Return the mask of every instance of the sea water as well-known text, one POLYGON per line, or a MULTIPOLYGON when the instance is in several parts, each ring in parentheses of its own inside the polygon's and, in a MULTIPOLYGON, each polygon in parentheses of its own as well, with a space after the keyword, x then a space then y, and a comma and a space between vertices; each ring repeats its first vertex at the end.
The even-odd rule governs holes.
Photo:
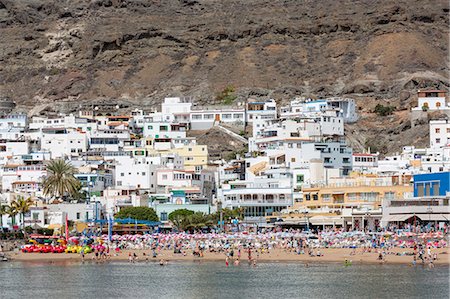
POLYGON ((413 267, 405 265, 362 265, 356 264, 346 267, 342 264, 263 263, 253 266, 246 264, 226 267, 224 262, 171 262, 164 267, 155 262, 130 264, 123 262, 114 262, 98 264, 90 262, 53 263, 34 263, 8 262, 0 264, 0 298, 178 298, 309 298, 449 298, 449 269, 445 266, 438 266, 432 269, 420 266, 413 267))

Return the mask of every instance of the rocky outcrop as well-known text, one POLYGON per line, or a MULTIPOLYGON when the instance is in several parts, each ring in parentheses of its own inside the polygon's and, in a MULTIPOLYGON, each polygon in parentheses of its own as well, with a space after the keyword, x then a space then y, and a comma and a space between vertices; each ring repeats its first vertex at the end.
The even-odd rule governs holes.
POLYGON ((449 69, 448 55, 448 1, 422 1, 416 4, 409 1, 308 1, 277 1, 157 0, 76 0, 72 1, 42 0, 17 1, 0 0, 0 57, 2 74, 0 84, 18 103, 33 104, 35 96, 57 100, 76 95, 82 100, 100 97, 130 98, 143 105, 149 97, 161 98, 167 95, 181 93, 196 96, 197 100, 211 102, 215 94, 228 85, 234 85, 241 96, 264 89, 269 91, 267 96, 284 99, 296 94, 327 95, 354 94, 388 98, 397 96, 402 90, 413 90, 422 84, 445 88, 450 86, 445 74, 449 69), (71 84, 65 84, 68 90, 61 90, 60 83, 69 73, 81 73, 80 87, 73 89, 71 84), (428 73, 420 80, 404 80, 416 72, 428 73), (60 91, 48 94, 47 90, 60 91))

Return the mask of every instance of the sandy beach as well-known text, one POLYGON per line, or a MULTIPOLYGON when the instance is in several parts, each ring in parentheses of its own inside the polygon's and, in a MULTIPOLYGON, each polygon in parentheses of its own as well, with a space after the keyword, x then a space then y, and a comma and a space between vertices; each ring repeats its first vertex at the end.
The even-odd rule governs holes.
MULTIPOLYGON (((299 255, 292 252, 288 252, 283 249, 277 249, 273 250, 269 253, 260 254, 258 258, 255 252, 252 252, 252 257, 257 259, 258 262, 292 262, 313 263, 318 262, 343 263, 346 259, 350 260, 354 264, 360 263, 365 264, 379 264, 377 252, 363 253, 361 249, 356 250, 356 254, 352 255, 352 249, 326 249, 321 249, 322 257, 311 257, 306 254, 299 255)), ((194 257, 190 251, 185 257, 181 254, 174 254, 173 251, 161 251, 156 258, 153 258, 151 250, 123 250, 117 255, 112 255, 110 261, 128 261, 128 257, 129 253, 136 253, 138 257, 137 262, 143 262, 164 259, 170 261, 225 261, 226 257, 224 253, 217 253, 205 252, 203 257, 194 257), (146 256, 142 255, 145 251, 146 256)), ((60 254, 49 253, 45 254, 37 253, 8 252, 7 255, 12 261, 31 262, 45 262, 68 261, 81 261, 81 256, 78 254, 68 254, 64 253, 60 254)), ((411 264, 413 260, 413 255, 406 255, 386 254, 385 261, 386 264, 411 264)), ((437 249, 433 249, 433 253, 437 253, 438 259, 433 263, 436 265, 450 265, 450 257, 448 248, 441 248, 437 249)), ((412 249, 395 248, 390 252, 397 253, 413 253, 412 249)), ((248 260, 248 255, 246 251, 242 251, 240 261, 245 264, 248 260)), ((94 255, 92 254, 86 254, 85 261, 91 261, 94 255)), ((238 252, 235 252, 235 259, 238 252)), ((416 264, 420 264, 419 260, 416 264)))

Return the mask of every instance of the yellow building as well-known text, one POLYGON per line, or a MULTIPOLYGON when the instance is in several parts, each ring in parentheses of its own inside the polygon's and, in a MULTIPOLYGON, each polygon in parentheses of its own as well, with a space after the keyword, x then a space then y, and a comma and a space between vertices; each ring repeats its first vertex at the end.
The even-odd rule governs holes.
MULTIPOLYGON (((298 201, 285 213, 277 215, 277 219, 282 219, 279 225, 296 226, 304 226, 308 225, 319 226, 343 226, 349 229, 358 229, 365 228, 374 229, 379 226, 382 214, 383 199, 388 199, 393 200, 411 197, 413 192, 413 186, 410 184, 411 176, 398 176, 380 177, 367 175, 363 176, 359 175, 354 177, 336 178, 329 180, 328 184, 308 185, 303 186, 302 195, 298 201)), ((273 221, 273 219, 268 219, 268 221, 273 221)))
POLYGON ((347 178, 331 179, 329 184, 325 185, 312 186, 303 188, 303 196, 301 200, 294 204, 294 209, 317 209, 327 207, 331 209, 354 208, 358 208, 363 206, 375 209, 380 208, 384 198, 390 199, 403 198, 410 196, 413 191, 413 186, 409 184, 410 177, 400 178, 400 183, 398 177, 377 177, 359 176, 352 178, 347 178))
POLYGON ((170 152, 175 153, 184 158, 184 164, 186 170, 199 171, 205 167, 206 167, 208 160, 208 151, 206 145, 192 145, 190 144, 180 148, 171 149, 170 152))
POLYGON ((198 145, 193 142, 188 143, 185 140, 179 140, 179 142, 186 142, 186 143, 176 143, 175 148, 171 139, 157 138, 143 138, 138 141, 140 146, 136 146, 132 141, 124 147, 124 151, 131 152, 133 156, 141 156, 146 157, 155 155, 176 154, 184 159, 184 170, 190 171, 194 171, 196 172, 206 168, 208 161, 208 152, 207 145, 198 145))

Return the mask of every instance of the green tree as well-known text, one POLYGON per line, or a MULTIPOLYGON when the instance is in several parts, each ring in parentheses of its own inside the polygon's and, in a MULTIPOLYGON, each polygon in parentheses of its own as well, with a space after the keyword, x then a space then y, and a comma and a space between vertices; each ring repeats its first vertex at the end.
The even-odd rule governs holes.
POLYGON ((6 213, 11 219, 11 223, 13 227, 15 224, 15 218, 18 213, 19 213, 16 208, 16 204, 15 201, 12 201, 10 204, 10 206, 7 206, 6 213))
POLYGON ((171 222, 179 229, 183 229, 182 225, 184 220, 191 215, 195 214, 194 213, 194 211, 186 209, 179 209, 170 213, 168 217, 171 222))
POLYGON ((30 210, 30 208, 34 203, 31 197, 25 199, 24 197, 20 197, 15 201, 13 203, 16 210, 20 215, 21 222, 22 226, 23 229, 24 227, 24 220, 25 214, 29 212, 30 210))
POLYGON ((194 229, 200 229, 204 227, 212 227, 214 224, 213 217, 212 219, 211 215, 207 215, 201 212, 196 212, 184 218, 181 222, 181 228, 189 230, 194 229))
POLYGON ((392 114, 395 109, 395 107, 391 106, 385 106, 381 104, 377 104, 374 110, 375 113, 379 116, 387 116, 392 114))
POLYGON ((194 214, 194 211, 186 209, 178 209, 172 212, 168 215, 169 220, 173 221, 178 218, 184 218, 193 214, 194 214))
POLYGON ((53 197, 58 198, 62 198, 65 196, 73 196, 77 194, 81 183, 73 176, 76 170, 70 163, 68 163, 61 159, 59 159, 50 161, 47 165, 47 176, 44 180, 43 184, 44 190, 43 188, 44 195, 53 197))
POLYGON ((6 205, 1 205, 0 203, 0 228, 3 227, 3 221, 2 217, 3 215, 7 215, 7 211, 8 209, 6 205))
POLYGON ((159 220, 157 215, 154 209, 153 208, 145 207, 124 207, 126 208, 122 208, 119 212, 115 214, 115 218, 124 219, 129 217, 135 219, 140 220, 153 221, 157 221, 159 220))
POLYGON ((226 86, 221 92, 216 95, 216 100, 223 103, 224 104, 228 105, 232 104, 237 97, 234 93, 235 92, 235 88, 231 85, 226 86))

